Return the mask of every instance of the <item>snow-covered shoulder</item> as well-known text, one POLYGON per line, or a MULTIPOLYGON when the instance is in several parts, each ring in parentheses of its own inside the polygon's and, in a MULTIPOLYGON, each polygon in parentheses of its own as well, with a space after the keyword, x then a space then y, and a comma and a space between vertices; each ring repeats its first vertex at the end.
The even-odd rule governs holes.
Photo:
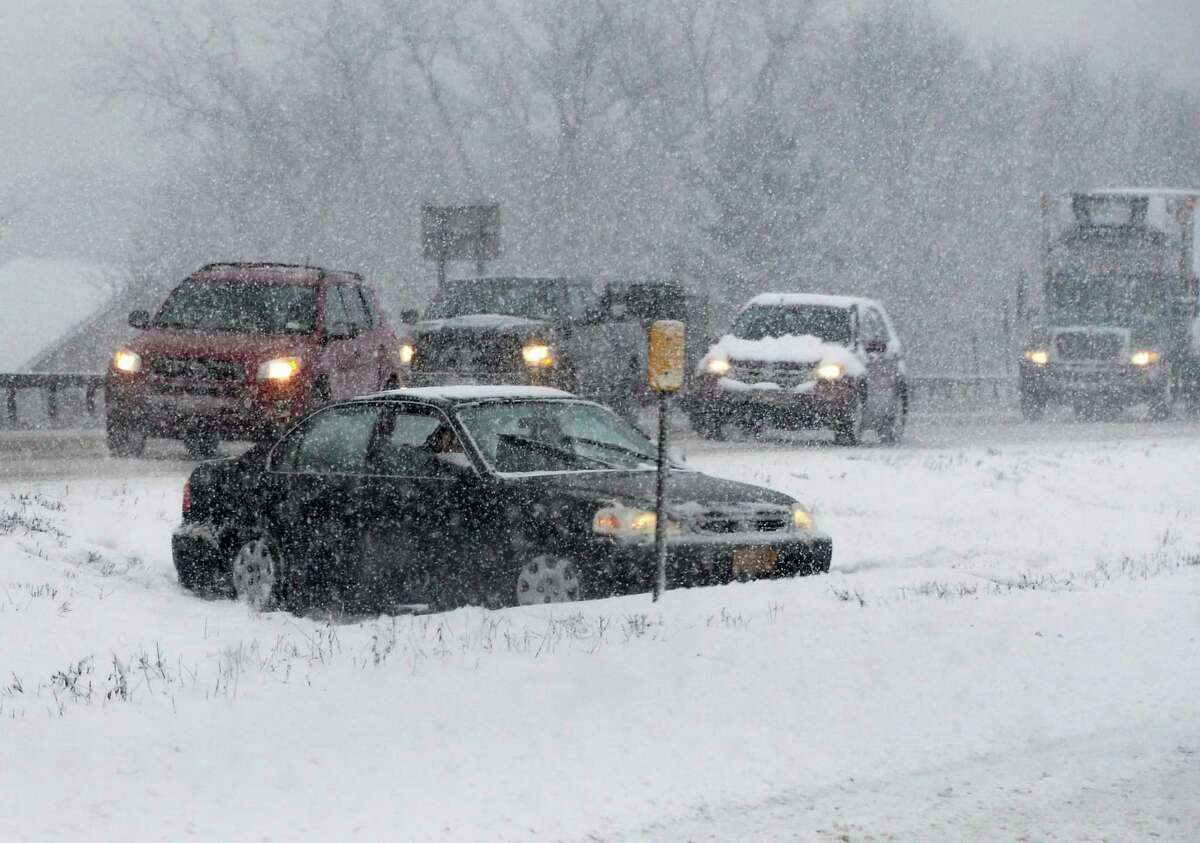
POLYGON ((820 306, 842 308, 849 308, 856 305, 863 306, 872 306, 882 308, 878 301, 863 297, 807 293, 785 293, 774 292, 760 294, 752 298, 745 306, 820 306))
POLYGON ((715 359, 798 363, 818 365, 836 363, 842 366, 846 374, 856 376, 865 373, 865 367, 860 356, 841 345, 828 343, 818 337, 809 335, 788 335, 751 340, 725 335, 710 350, 701 365, 706 366, 708 360, 715 359))

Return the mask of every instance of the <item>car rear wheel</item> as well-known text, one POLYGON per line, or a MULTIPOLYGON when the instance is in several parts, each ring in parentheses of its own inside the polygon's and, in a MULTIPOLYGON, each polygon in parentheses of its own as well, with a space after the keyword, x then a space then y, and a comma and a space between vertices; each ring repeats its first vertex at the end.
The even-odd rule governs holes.
POLYGON ((1022 416, 1026 421, 1037 421, 1041 419, 1045 412, 1047 402, 1044 396, 1022 389, 1020 397, 1020 408, 1022 416))
POLYGON ((908 407, 906 393, 901 388, 894 396, 892 409, 889 415, 883 422, 878 431, 881 442, 890 445, 900 444, 906 426, 908 407))
POLYGON ((518 605, 534 605, 550 603, 572 602, 580 599, 581 589, 579 566, 571 559, 548 554, 544 554, 535 557, 520 567, 516 587, 518 605))
POLYGON ((107 447, 112 456, 121 457, 137 457, 143 454, 147 438, 144 432, 139 431, 121 420, 109 418, 106 422, 107 447))
POLYGON ((1164 421, 1169 419, 1172 413, 1174 394, 1171 381, 1165 378, 1163 388, 1149 401, 1148 418, 1153 421, 1164 421))
POLYGON ((243 542, 233 556, 231 576, 235 599, 258 611, 269 611, 278 605, 282 592, 282 568, 277 544, 267 535, 253 535, 243 542))

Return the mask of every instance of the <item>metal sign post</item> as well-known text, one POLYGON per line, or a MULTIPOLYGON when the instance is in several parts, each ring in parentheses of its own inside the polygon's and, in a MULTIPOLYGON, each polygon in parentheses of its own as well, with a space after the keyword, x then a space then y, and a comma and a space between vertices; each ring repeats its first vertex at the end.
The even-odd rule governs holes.
POLYGON ((497 259, 500 255, 500 207, 495 205, 444 206, 423 205, 421 210, 423 257, 437 262, 439 287, 444 284, 447 260, 474 260, 478 274, 483 275, 485 261, 497 259))
POLYGON ((673 320, 660 320, 652 324, 649 335, 648 374, 649 386, 658 393, 659 415, 658 456, 655 515, 656 570, 652 600, 657 601, 666 589, 666 565, 667 559, 665 495, 669 466, 668 443, 668 423, 670 394, 681 388, 683 381, 685 334, 684 323, 673 320))

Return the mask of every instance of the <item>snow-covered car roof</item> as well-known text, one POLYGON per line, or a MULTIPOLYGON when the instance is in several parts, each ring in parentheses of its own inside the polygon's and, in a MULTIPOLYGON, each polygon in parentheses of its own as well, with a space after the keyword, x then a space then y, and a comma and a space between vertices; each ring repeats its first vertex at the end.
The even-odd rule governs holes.
POLYGON ((882 307, 878 301, 863 297, 805 293, 763 293, 754 297, 747 303, 747 307, 756 305, 769 306, 821 306, 843 308, 849 308, 856 305, 882 307))
POLYGON ((443 402, 452 404, 485 400, 561 399, 577 397, 570 393, 549 387, 517 385, 473 385, 469 384, 421 387, 406 387, 374 393, 364 398, 404 397, 443 402))

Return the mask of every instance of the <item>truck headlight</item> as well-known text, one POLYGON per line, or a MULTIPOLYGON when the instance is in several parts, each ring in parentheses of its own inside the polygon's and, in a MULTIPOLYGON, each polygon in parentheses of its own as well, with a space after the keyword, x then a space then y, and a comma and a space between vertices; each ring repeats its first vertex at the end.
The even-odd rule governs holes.
POLYGON ((554 364, 554 359, 552 351, 549 345, 542 343, 529 343, 524 346, 522 350, 522 356, 526 364, 532 366, 548 366, 554 364))
POLYGON ((410 365, 415 355, 415 346, 411 343, 405 342, 400 346, 399 353, 399 357, 401 364, 410 365))
MULTIPOLYGON (((654 511, 621 506, 606 506, 595 512, 592 527, 595 534, 623 537, 652 537, 655 533, 657 519, 654 511)), ((677 533, 681 530, 678 525, 668 520, 666 529, 670 533, 677 533)))
POLYGON ((1043 366, 1048 364, 1049 360, 1049 353, 1047 349, 1028 349, 1024 353, 1025 359, 1037 366, 1043 366))
POLYGON ((721 358, 712 358, 707 361, 706 368, 709 373, 720 376, 724 375, 730 370, 731 365, 728 360, 721 358))
POLYGON ((814 530, 814 521, 811 514, 800 503, 793 503, 791 507, 791 524, 793 529, 802 530, 814 530))
POLYGON ((843 365, 836 363, 827 363, 817 367, 815 371, 817 377, 823 380, 837 380, 843 377, 845 371, 843 365))
POLYGON ((262 362, 257 371, 258 380, 286 381, 294 377, 301 367, 301 360, 297 357, 282 357, 262 362))
POLYGON ((1147 367, 1158 362, 1160 358, 1159 352, 1154 350, 1137 350, 1130 356, 1130 363, 1135 366, 1140 367, 1147 367))
POLYGON ((141 370, 142 366, 142 360, 139 354, 127 348, 121 348, 114 354, 113 363, 114 368, 121 372, 128 374, 134 374, 141 370))

